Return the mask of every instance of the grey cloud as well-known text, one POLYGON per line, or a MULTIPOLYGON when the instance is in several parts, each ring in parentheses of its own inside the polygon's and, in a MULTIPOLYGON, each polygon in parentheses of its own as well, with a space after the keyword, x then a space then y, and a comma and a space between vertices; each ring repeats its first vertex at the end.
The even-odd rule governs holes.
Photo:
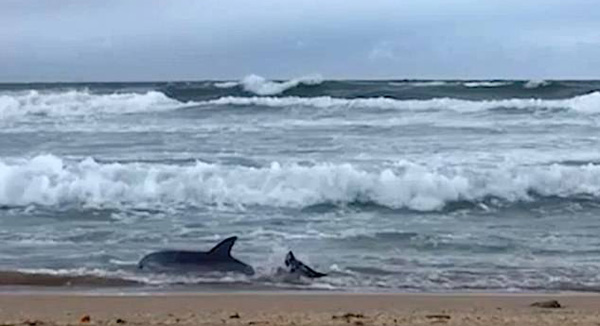
POLYGON ((327 78, 594 78, 600 74, 600 12, 593 0, 560 1, 556 0, 504 1, 459 0, 351 1, 279 1, 274 0, 254 1, 232 0, 210 1, 177 0, 173 1, 129 0, 92 1, 88 0, 32 1, 5 0, 0 3, 0 80, 4 81, 214 79, 236 79, 252 72, 272 78, 286 78, 318 72, 327 78))

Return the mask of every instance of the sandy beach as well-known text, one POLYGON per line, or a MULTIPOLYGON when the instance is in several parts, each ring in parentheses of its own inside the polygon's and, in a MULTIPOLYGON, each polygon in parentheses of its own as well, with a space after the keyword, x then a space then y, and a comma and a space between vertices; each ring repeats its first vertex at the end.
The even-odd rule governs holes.
POLYGON ((66 294, 43 293, 39 294, 10 294, 0 295, 0 325, 6 325, 118 325, 311 325, 563 325, 600 325, 600 296, 584 294, 554 294, 550 295, 508 294, 354 294, 254 293, 114 295, 66 294), (532 302, 556 300, 561 304, 562 308, 549 308, 531 307, 532 302))

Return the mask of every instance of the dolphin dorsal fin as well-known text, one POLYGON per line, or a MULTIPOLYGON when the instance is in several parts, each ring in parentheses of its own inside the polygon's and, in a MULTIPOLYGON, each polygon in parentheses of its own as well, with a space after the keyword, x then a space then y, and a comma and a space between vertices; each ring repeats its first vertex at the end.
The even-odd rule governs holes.
POLYGON ((211 249, 209 252, 210 255, 222 257, 230 257, 231 255, 231 250, 237 239, 237 238, 238 237, 234 236, 224 240, 211 249))

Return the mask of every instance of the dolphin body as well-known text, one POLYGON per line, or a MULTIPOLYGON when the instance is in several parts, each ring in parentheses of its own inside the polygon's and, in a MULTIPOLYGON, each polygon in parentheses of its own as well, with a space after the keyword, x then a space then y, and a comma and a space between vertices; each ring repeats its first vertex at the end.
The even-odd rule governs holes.
POLYGON ((322 277, 327 276, 327 274, 318 272, 306 265, 301 261, 296 259, 292 251, 290 251, 286 256, 285 260, 285 264, 288 269, 288 272, 293 275, 302 276, 313 279, 314 278, 318 278, 322 277))
POLYGON ((230 272, 248 275, 254 275, 254 269, 250 266, 236 259, 231 256, 231 250, 238 237, 234 236, 224 240, 218 244, 208 252, 170 250, 151 253, 142 258, 138 265, 139 269, 162 272, 207 273, 226 273, 230 272))

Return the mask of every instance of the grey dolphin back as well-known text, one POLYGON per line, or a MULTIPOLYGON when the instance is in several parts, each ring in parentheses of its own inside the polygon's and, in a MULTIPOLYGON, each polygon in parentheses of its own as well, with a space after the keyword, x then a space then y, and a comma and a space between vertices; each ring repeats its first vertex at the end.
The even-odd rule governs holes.
POLYGON ((199 273, 222 272, 237 272, 252 276, 255 272, 252 267, 238 260, 231 256, 231 250, 238 237, 233 236, 222 241, 210 250, 206 252, 198 251, 174 250, 166 250, 151 253, 142 258, 138 265, 140 269, 159 272, 199 273))
POLYGON ((318 278, 322 277, 327 276, 327 274, 316 271, 310 267, 306 265, 301 261, 296 259, 292 251, 291 251, 286 255, 285 264, 289 268, 289 272, 293 274, 298 274, 305 277, 312 278, 318 278))
POLYGON ((231 250, 237 239, 237 236, 232 236, 222 241, 210 250, 208 253, 211 257, 216 258, 231 258, 231 250))

